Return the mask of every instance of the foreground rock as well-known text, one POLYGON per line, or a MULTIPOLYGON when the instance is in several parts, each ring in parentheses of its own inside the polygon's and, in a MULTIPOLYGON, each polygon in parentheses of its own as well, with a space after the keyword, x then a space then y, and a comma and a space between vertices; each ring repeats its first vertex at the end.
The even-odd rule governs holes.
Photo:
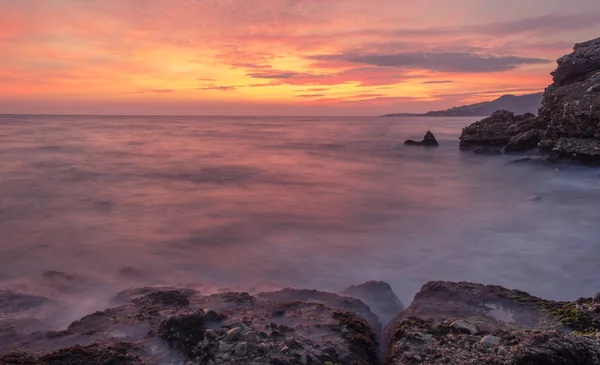
POLYGON ((334 294, 315 291, 290 289, 253 295, 245 293, 228 293, 205 296, 190 289, 175 289, 143 288, 120 293, 115 299, 119 306, 89 315, 73 323, 65 331, 38 333, 6 339, 0 346, 0 365, 112 364, 265 364, 283 365, 304 364, 348 364, 365 365, 378 363, 378 343, 375 328, 380 328, 377 317, 359 300, 334 294))
POLYGON ((406 145, 416 145, 430 147, 435 147, 440 145, 431 131, 427 131, 422 141, 420 141, 408 140, 403 143, 406 145))
POLYGON ((581 299, 575 302, 556 302, 544 300, 516 290, 509 290, 502 287, 465 283, 431 282, 423 287, 409 307, 398 315, 385 329, 385 336, 388 347, 389 364, 507 364, 517 365, 600 364, 600 339, 597 334, 600 329, 600 303, 591 298, 581 299))

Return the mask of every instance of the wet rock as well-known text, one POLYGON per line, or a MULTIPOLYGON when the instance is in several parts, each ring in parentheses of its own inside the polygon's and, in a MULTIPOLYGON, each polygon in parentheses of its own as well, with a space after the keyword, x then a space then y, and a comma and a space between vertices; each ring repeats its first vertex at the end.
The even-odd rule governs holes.
POLYGON ((10 291, 0 290, 0 311, 5 313, 10 312, 16 312, 25 311, 40 307, 51 303, 50 299, 44 297, 18 293, 10 291))
POLYGON ((600 292, 598 292, 594 294, 593 297, 592 296, 594 302, 599 303, 600 303, 600 292))
POLYGON ((472 334, 476 334, 478 331, 477 327, 471 323, 467 321, 463 320, 458 320, 451 323, 450 327, 454 328, 460 331, 467 332, 472 334))
POLYGON ((182 314, 169 318, 161 322, 158 326, 156 332, 170 347, 187 355, 191 358, 198 357, 204 358, 204 354, 201 348, 196 345, 205 339, 206 322, 203 309, 192 313, 182 314))
POLYGON ((568 157, 585 162, 596 163, 600 162, 600 140, 587 138, 561 138, 556 141, 551 151, 558 154, 561 156, 568 157))
POLYGON ((242 328, 238 327, 236 327, 227 331, 225 339, 226 342, 234 342, 238 340, 242 335, 243 331, 242 328))
POLYGON ((505 148, 505 152, 519 152, 531 149, 537 148, 539 143, 544 135, 544 131, 537 129, 530 129, 512 137, 508 142, 505 148))
POLYGON ((506 110, 500 110, 495 112, 489 117, 474 123, 463 129, 460 139, 460 148, 466 148, 480 145, 495 146, 502 146, 506 145, 512 136, 508 132, 509 127, 515 123, 515 114, 506 110))
POLYGON ((501 338, 495 336, 489 335, 487 335, 480 340, 480 344, 481 344, 487 347, 494 347, 501 343, 501 338))
POLYGON ((184 307, 190 304, 189 298, 190 292, 183 291, 179 290, 168 290, 164 291, 159 291, 148 294, 140 298, 133 299, 133 302, 139 305, 146 305, 169 306, 177 306, 184 307))
POLYGON ((407 140, 403 143, 406 145, 416 145, 430 147, 435 147, 440 145, 431 131, 427 131, 425 135, 424 136, 422 141, 407 140))
POLYGON ((380 319, 382 323, 386 323, 394 317, 398 313, 404 309, 403 305, 392 289, 389 284, 381 281, 369 281, 362 284, 351 286, 342 291, 342 294, 354 297, 364 302, 380 319))
POLYGON ((211 329, 207 329, 205 332, 205 337, 211 340, 214 340, 218 338, 218 334, 213 330, 211 329))

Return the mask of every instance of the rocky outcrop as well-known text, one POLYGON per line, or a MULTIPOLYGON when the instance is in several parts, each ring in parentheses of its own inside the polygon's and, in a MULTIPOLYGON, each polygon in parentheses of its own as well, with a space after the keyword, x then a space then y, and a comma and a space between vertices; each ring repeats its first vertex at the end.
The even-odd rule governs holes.
POLYGON ((600 37, 587 42, 576 44, 573 52, 559 59, 557 69, 552 73, 554 82, 546 90, 539 116, 549 123, 542 147, 550 150, 554 153, 577 159, 597 159, 598 155, 595 149, 600 138, 600 37))
POLYGON ((272 364, 276 365, 315 364, 344 364, 367 365, 378 363, 378 341, 375 327, 380 330, 379 320, 361 300, 340 295, 312 290, 300 290, 288 289, 251 295, 247 293, 229 293, 205 295, 191 289, 157 288, 143 288, 119 293, 114 301, 119 306, 91 314, 71 324, 66 330, 55 332, 35 332, 25 336, 16 336, 4 339, 0 345, 0 365, 42 365, 77 364, 109 365, 126 364, 272 364))
POLYGON ((474 123, 463 129, 460 139, 460 146, 462 149, 477 146, 497 146, 502 147, 508 143, 512 136, 508 131, 513 124, 517 123, 517 119, 512 112, 505 110, 500 110, 495 112, 489 117, 474 123))
POLYGON ((430 147, 436 147, 440 145, 431 131, 427 131, 422 141, 407 140, 403 143, 406 145, 416 145, 430 147))
POLYGON ((599 143, 600 139, 600 38, 576 44, 573 52, 560 58, 556 70, 552 72, 553 83, 546 88, 538 117, 528 114, 521 116, 515 116, 506 111, 497 111, 491 116, 473 124, 464 129, 460 139, 461 148, 476 146, 499 146, 504 147, 504 152, 518 152, 530 149, 539 148, 543 154, 555 160, 562 158, 573 159, 588 163, 600 163, 599 143))
POLYGON ((595 302, 593 298, 583 298, 575 302, 557 302, 544 300, 517 290, 511 290, 498 286, 467 283, 431 282, 423 286, 409 307, 398 315, 386 328, 384 333, 388 347, 389 364, 504 364, 521 365, 596 364, 600 364, 600 302, 595 302))

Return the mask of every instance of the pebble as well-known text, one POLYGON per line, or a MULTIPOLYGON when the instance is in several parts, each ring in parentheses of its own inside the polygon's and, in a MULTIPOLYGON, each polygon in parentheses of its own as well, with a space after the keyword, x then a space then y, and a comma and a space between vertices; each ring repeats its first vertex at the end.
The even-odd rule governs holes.
POLYGON ((207 329, 205 332, 205 337, 209 339, 214 339, 218 338, 218 337, 217 333, 213 330, 211 329, 207 329))
POLYGON ((284 346, 281 350, 282 353, 287 353, 289 351, 289 347, 288 346, 284 346))
POLYGON ((450 326, 457 329, 469 331, 472 334, 476 334, 478 331, 477 327, 471 323, 467 321, 463 320, 458 320, 453 322, 450 326))
POLYGON ((501 342, 501 339, 498 337, 490 335, 487 335, 481 339, 480 344, 481 344, 488 347, 493 347, 497 345, 501 342))
POLYGON ((258 341, 258 336, 256 332, 255 332, 252 331, 245 334, 245 338, 248 342, 253 343, 259 342, 258 341))
POLYGON ((469 341, 465 341, 464 346, 465 349, 469 349, 471 346, 470 342, 469 341))
POLYGON ((235 348, 234 352, 237 357, 242 357, 246 356, 247 352, 248 345, 247 342, 239 342, 235 347, 235 348))
POLYGON ((230 342, 234 342, 238 340, 241 337, 242 333, 242 328, 238 327, 235 327, 227 331, 225 341, 230 342))
POLYGON ((302 365, 307 365, 308 363, 308 357, 306 353, 301 353, 300 356, 300 361, 302 365))

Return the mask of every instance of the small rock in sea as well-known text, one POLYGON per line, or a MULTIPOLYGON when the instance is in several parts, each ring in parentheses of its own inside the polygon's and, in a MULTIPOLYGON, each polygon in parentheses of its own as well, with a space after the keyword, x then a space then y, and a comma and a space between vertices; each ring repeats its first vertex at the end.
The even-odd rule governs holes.
POLYGON ((205 337, 209 339, 214 339, 218 338, 218 337, 217 333, 213 330, 211 329, 207 329, 205 332, 205 337))
POLYGON ((427 131, 422 141, 407 140, 403 143, 406 145, 416 145, 430 147, 435 147, 440 145, 431 131, 427 131))
POLYGON ((532 196, 527 199, 530 201, 535 202, 542 201, 543 198, 539 196, 532 196))
POLYGON ((450 326, 459 330, 464 331, 470 332, 472 334, 476 334, 478 331, 477 327, 471 323, 467 321, 463 320, 458 320, 453 322, 450 326))
POLYGON ((490 335, 487 335, 481 339, 480 344, 481 344, 487 347, 493 347, 497 345, 501 342, 501 339, 498 337, 490 335))
POLYGON ((253 331, 252 331, 245 334, 245 338, 248 342, 253 343, 259 342, 258 341, 258 335, 253 331))
POLYGON ((235 348, 234 352, 237 357, 242 357, 246 356, 247 352, 248 344, 245 342, 239 342, 235 347, 235 348))
POLYGON ((234 342, 238 340, 241 336, 242 332, 242 328, 238 327, 235 327, 227 331, 225 341, 230 342, 234 342))

